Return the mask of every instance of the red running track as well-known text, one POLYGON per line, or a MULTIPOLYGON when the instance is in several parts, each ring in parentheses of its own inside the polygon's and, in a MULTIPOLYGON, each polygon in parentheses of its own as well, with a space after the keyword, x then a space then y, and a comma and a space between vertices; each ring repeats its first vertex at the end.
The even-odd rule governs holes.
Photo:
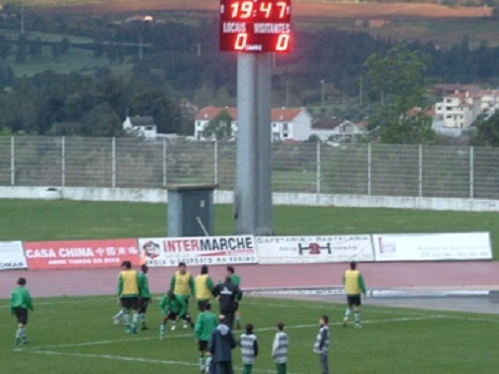
MULTIPOLYGON (((499 289, 499 262, 433 262, 429 263, 360 263, 359 268, 363 273, 367 288, 404 288, 425 289, 434 288, 457 289, 499 289)), ((0 298, 8 298, 17 278, 22 276, 27 278, 30 291, 34 297, 97 295, 115 295, 119 267, 106 269, 55 270, 49 271, 29 271, 25 270, 0 272, 0 298)), ((347 269, 347 264, 302 264, 300 265, 235 265, 236 272, 241 274, 243 289, 285 288, 306 287, 326 287, 337 286, 341 284, 343 272, 347 269)), ((167 290, 174 268, 151 268, 149 274, 150 288, 153 293, 162 293, 167 290)), ((215 282, 223 278, 225 271, 225 266, 210 266, 210 273, 215 282)), ((189 270, 194 275, 199 274, 199 266, 190 266, 189 270)))

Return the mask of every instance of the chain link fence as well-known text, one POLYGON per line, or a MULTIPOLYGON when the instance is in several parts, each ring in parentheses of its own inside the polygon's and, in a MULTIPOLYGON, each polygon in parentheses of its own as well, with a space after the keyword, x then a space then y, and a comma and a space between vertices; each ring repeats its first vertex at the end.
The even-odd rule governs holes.
MULTIPOLYGON (((272 183, 274 192, 387 196, 462 198, 499 200, 499 149, 480 147, 436 147, 413 145, 391 145, 369 144, 333 146, 313 143, 288 144, 274 143, 272 147, 272 183)), ((151 141, 132 138, 5 137, 0 137, 0 186, 104 187, 117 188, 162 188, 169 184, 216 183, 221 190, 234 190, 237 146, 234 142, 203 142, 173 141, 166 139, 151 141)))

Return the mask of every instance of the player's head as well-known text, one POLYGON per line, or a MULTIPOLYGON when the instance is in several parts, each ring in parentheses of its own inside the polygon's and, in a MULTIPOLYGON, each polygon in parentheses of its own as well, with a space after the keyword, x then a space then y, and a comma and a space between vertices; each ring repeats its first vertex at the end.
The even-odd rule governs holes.
POLYGON ((208 266, 206 265, 202 265, 201 270, 201 274, 208 274, 208 266))
POLYGON ((329 320, 328 316, 326 315, 322 315, 320 318, 320 324, 323 325, 327 325, 329 320))
POLYGON ((282 322, 278 322, 276 325, 278 331, 283 331, 284 329, 284 324, 282 322))
POLYGON ((206 311, 210 311, 211 309, 211 303, 207 302, 204 305, 203 310, 206 311))
POLYGON ((233 266, 228 266, 226 267, 227 273, 228 277, 229 276, 234 274, 235 272, 235 270, 233 266))
POLYGON ((247 334, 252 334, 253 332, 254 327, 253 324, 249 323, 248 324, 247 323, 245 327, 246 333, 247 334))
POLYGON ((25 286, 27 282, 26 283, 26 279, 24 277, 20 277, 19 279, 18 277, 17 284, 20 286, 25 286))
POLYGON ((226 320, 225 315, 221 314, 220 314, 218 318, 218 323, 221 324, 225 324, 226 322, 226 320))
POLYGON ((167 297, 171 300, 172 300, 176 297, 175 296, 174 292, 170 290, 170 291, 167 292, 167 297))
POLYGON ((180 262, 178 265, 178 269, 181 274, 184 274, 186 271, 186 263, 184 262, 180 262))
POLYGON ((125 269, 125 266, 127 261, 123 261, 121 264, 121 268, 124 269, 125 269))
POLYGON ((132 265, 131 266, 131 261, 127 261, 129 260, 123 262, 123 268, 128 270, 131 269, 132 265))
POLYGON ((350 264, 350 268, 351 270, 355 270, 357 266, 356 262, 355 261, 351 261, 350 264))
POLYGON ((147 273, 148 272, 148 268, 147 264, 142 264, 141 267, 141 269, 143 273, 147 273))

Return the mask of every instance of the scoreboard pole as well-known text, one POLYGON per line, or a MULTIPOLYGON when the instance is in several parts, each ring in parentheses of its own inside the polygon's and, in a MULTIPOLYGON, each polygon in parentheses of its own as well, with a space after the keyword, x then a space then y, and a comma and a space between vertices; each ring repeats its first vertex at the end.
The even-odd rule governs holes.
POLYGON ((237 222, 236 234, 270 235, 273 233, 272 224, 272 197, 271 174, 271 53, 243 53, 238 53, 237 84, 237 103, 238 117, 236 173, 236 187, 234 203, 235 215, 237 222))

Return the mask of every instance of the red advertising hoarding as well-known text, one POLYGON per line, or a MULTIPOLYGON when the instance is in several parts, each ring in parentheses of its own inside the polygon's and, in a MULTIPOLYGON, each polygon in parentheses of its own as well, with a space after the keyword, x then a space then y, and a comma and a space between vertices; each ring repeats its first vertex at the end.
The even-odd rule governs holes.
POLYGON ((24 242, 24 249, 29 270, 34 270, 88 268, 119 267, 123 261, 127 260, 131 261, 133 266, 140 266, 140 256, 136 239, 107 239, 105 240, 58 241, 36 242, 24 242))

